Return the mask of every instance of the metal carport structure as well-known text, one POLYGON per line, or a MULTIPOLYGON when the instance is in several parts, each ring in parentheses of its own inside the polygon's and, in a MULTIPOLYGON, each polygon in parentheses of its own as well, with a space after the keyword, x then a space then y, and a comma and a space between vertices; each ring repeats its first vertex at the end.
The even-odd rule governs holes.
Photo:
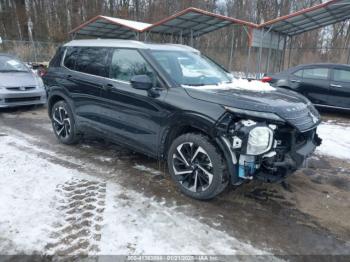
MULTIPOLYGON (((191 7, 153 24, 149 24, 140 22, 122 19, 104 16, 96 16, 68 33, 74 38, 77 37, 91 36, 101 38, 108 38, 131 39, 142 40, 147 41, 152 40, 156 42, 166 42, 194 45, 194 40, 201 36, 228 26, 235 25, 242 26, 247 35, 249 43, 251 39, 251 29, 259 26, 256 24, 233 18, 191 7)), ((229 60, 229 67, 231 68, 233 53, 233 43, 231 44, 229 60)), ((232 38, 232 43, 234 39, 232 38)))
POLYGON ((135 21, 117 18, 99 15, 91 19, 74 29, 68 33, 73 36, 73 38, 80 36, 92 36, 100 38, 107 38, 130 39, 134 38, 138 39, 140 34, 143 30, 152 24, 135 21))
MULTIPOLYGON (((350 18, 350 0, 330 0, 330 1, 283 16, 277 18, 259 25, 249 22, 191 7, 164 19, 152 24, 104 16, 97 16, 69 32, 74 37, 82 37, 91 36, 99 38, 107 38, 134 39, 147 41, 152 40, 158 42, 183 43, 193 46, 194 40, 204 35, 231 25, 241 26, 247 35, 248 39, 247 49, 246 74, 249 70, 252 59, 251 48, 257 48, 256 69, 255 73, 269 72, 272 49, 275 53, 273 64, 273 71, 277 71, 284 67, 288 39, 290 50, 293 45, 293 37, 306 32, 317 29, 346 20, 350 18), (262 70, 262 53, 263 48, 269 49, 266 57, 266 69, 262 70)), ((229 68, 231 69, 233 49, 233 44, 234 34, 232 34, 232 43, 230 47, 229 62, 229 68)), ((290 52, 288 58, 290 61, 290 52)))
MULTIPOLYGON (((289 49, 292 49, 294 36, 298 35, 330 25, 350 19, 350 0, 330 0, 330 1, 308 8, 296 12, 288 15, 282 16, 259 25, 257 30, 260 30, 262 35, 260 40, 261 44, 256 46, 259 48, 259 54, 260 58, 258 64, 258 68, 261 68, 261 53, 264 46, 262 43, 273 33, 278 35, 279 39, 283 39, 283 53, 279 69, 283 69, 286 49, 287 39, 289 39, 289 49)), ((287 65, 290 65, 290 52, 287 65)), ((349 49, 349 58, 350 56, 350 47, 349 49)), ((269 49, 269 56, 271 53, 269 49)), ((268 57, 267 61, 269 61, 269 57, 268 57)), ((267 71, 269 69, 267 65, 267 71)), ((269 48, 271 48, 270 44, 269 48)))

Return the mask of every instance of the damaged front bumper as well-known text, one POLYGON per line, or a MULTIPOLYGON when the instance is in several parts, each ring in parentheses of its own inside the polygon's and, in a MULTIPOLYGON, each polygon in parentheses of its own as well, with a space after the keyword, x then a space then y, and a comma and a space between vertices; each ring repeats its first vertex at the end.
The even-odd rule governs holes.
MULTIPOLYGON (((269 158, 265 158, 261 170, 255 174, 256 179, 266 182, 278 182, 284 179, 289 175, 296 171, 299 168, 305 166, 307 160, 312 154, 315 151, 316 147, 320 145, 322 140, 317 136, 316 129, 310 131, 310 137, 301 144, 296 144, 295 141, 292 142, 290 151, 286 152, 284 148, 281 150, 279 155, 276 154, 274 157, 269 158)), ((278 150, 278 148, 275 149, 278 150)))
POLYGON ((284 179, 291 174, 304 165, 307 159, 321 143, 321 141, 316 132, 316 125, 311 129, 301 132, 287 124, 269 123, 265 121, 239 120, 229 117, 226 124, 222 125, 225 121, 221 121, 218 126, 219 133, 221 134, 217 141, 225 155, 230 176, 231 183, 235 185, 240 184, 247 180, 257 179, 266 182, 278 182, 284 179), (269 131, 263 132, 264 128, 269 131), (259 147, 259 143, 263 145, 259 147))

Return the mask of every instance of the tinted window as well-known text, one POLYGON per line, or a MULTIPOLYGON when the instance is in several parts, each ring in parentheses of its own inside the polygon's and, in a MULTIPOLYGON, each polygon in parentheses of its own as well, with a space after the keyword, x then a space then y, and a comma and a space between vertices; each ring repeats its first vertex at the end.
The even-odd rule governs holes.
POLYGON ((350 82, 350 71, 346 70, 335 69, 334 72, 334 79, 335 81, 350 82))
POLYGON ((303 70, 299 70, 295 72, 292 74, 299 77, 301 77, 303 76, 303 70))
POLYGON ((60 66, 61 61, 64 53, 64 49, 63 47, 59 47, 55 55, 51 60, 49 64, 50 67, 56 67, 60 66))
POLYGON ((107 72, 108 56, 108 48, 88 47, 81 47, 75 68, 76 71, 82 72, 94 75, 106 77, 108 76, 107 72))
POLYGON ((68 68, 74 70, 75 70, 76 61, 78 56, 78 51, 79 51, 77 47, 68 47, 66 53, 64 61, 64 65, 68 68))
POLYGON ((156 78, 153 70, 137 50, 123 49, 115 49, 113 52, 111 64, 110 69, 110 78, 125 81, 130 81, 131 78, 136 75, 149 75, 154 82, 156 78))
POLYGON ((313 68, 311 69, 304 69, 303 72, 303 78, 321 79, 327 79, 328 77, 329 69, 325 68, 313 68))

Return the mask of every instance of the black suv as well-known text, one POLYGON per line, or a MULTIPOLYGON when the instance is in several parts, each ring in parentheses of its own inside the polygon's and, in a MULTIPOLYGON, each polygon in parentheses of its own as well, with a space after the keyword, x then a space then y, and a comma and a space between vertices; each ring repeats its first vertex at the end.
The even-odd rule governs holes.
POLYGON ((196 50, 187 46, 168 44, 151 44, 134 41, 118 40, 74 40, 62 46, 52 60, 44 80, 48 93, 48 108, 55 135, 64 144, 75 144, 84 133, 91 132, 154 158, 167 160, 170 174, 183 193, 197 199, 210 199, 222 192, 228 184, 238 185, 253 179, 260 179, 267 182, 279 182, 298 168, 320 143, 315 130, 320 121, 319 114, 307 99, 291 91, 275 88, 260 82, 234 79, 228 72, 196 50))
POLYGON ((263 81, 271 83, 271 85, 289 89, 300 93, 308 98, 316 107, 341 110, 350 111, 350 65, 334 64, 310 64, 306 65, 301 65, 289 69, 282 72, 264 77, 263 81))

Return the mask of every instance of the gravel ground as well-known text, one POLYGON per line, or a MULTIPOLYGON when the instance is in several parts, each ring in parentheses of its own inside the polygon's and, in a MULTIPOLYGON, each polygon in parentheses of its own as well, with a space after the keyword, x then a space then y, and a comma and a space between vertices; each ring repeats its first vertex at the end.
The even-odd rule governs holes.
POLYGON ((60 254, 64 255, 85 254, 240 254, 308 255, 316 254, 350 255, 350 135, 350 118, 327 114, 318 132, 325 141, 310 160, 308 167, 299 171, 288 179, 286 185, 266 184, 255 181, 235 189, 230 187, 220 197, 208 202, 195 201, 184 196, 178 191, 170 179, 164 164, 105 141, 93 138, 86 138, 77 146, 66 146, 58 143, 53 134, 45 108, 22 108, 0 111, 0 254, 60 254))

